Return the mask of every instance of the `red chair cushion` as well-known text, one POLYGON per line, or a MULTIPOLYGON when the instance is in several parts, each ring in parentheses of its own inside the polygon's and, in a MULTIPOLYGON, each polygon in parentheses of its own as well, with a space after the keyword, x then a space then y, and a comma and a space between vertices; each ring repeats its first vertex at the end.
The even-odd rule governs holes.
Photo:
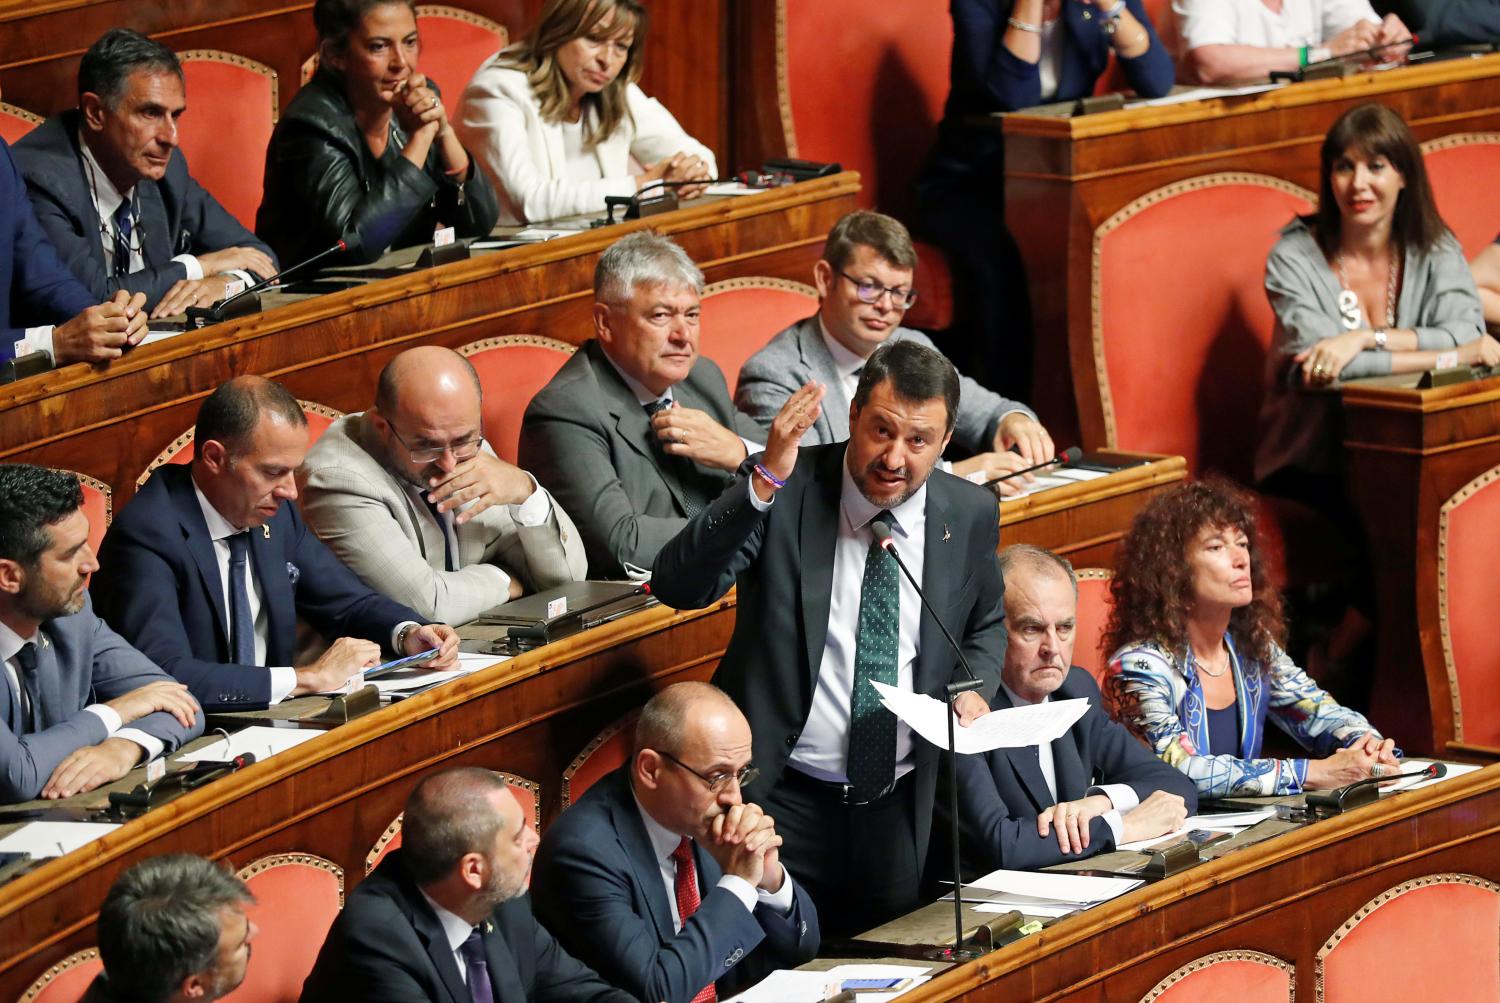
POLYGON ((1494 615, 1494 570, 1500 559, 1500 468, 1495 468, 1480 487, 1447 510, 1441 567, 1447 604, 1443 625, 1451 646, 1451 663, 1462 720, 1463 742, 1500 748, 1500 643, 1488 619, 1494 615))
POLYGON ((102 970, 102 962, 96 953, 94 957, 70 965, 50 978, 39 990, 35 983, 28 992, 35 991, 35 995, 30 998, 31 1003, 76 1003, 83 998, 93 980, 102 970))
POLYGON ((1500 176, 1500 135, 1492 134, 1483 141, 1445 147, 1440 139, 1425 154, 1424 159, 1439 212, 1459 240, 1466 256, 1471 258, 1489 245, 1500 231, 1500 202, 1493 197, 1493 179, 1500 176))
POLYGON ((903 323, 907 326, 928 331, 940 331, 952 326, 954 313, 953 280, 946 255, 940 248, 917 240, 918 263, 912 284, 919 292, 918 302, 906 313, 903 323))
POLYGON ((571 354, 546 344, 522 343, 484 348, 470 353, 471 345, 462 350, 478 373, 483 391, 483 425, 485 437, 498 456, 510 463, 517 462, 518 443, 524 412, 537 392, 549 383, 571 354))
POLYGON ((324 868, 305 863, 279 863, 245 880, 257 900, 246 912, 259 928, 245 981, 224 999, 237 1003, 296 1003, 329 930, 343 903, 340 876, 324 868))
POLYGON ((1074 636, 1073 664, 1088 671, 1102 687, 1110 653, 1100 649, 1111 606, 1108 577, 1091 577, 1080 577, 1078 584, 1078 598, 1074 636))
POLYGON ((782 285, 758 285, 755 279, 729 281, 706 290, 701 303, 700 336, 700 352, 715 362, 723 372, 732 397, 736 389, 738 376, 745 362, 780 331, 816 313, 819 307, 816 296, 782 285))
POLYGON ((626 763, 629 759, 634 739, 635 723, 640 711, 632 711, 602 732, 575 759, 564 772, 562 778, 562 804, 564 808, 575 802, 598 780, 626 763))
POLYGON ((23 110, 7 104, 0 104, 0 136, 7 144, 12 145, 29 133, 39 124, 40 120, 23 110))
POLYGON ((263 190, 265 154, 276 121, 276 77, 236 63, 186 56, 182 63, 189 107, 179 124, 179 141, 193 177, 247 228, 253 229, 263 190))
POLYGON ((454 105, 459 97, 480 65, 507 44, 507 33, 503 27, 496 25, 494 29, 455 15, 465 13, 441 7, 419 6, 417 10, 417 23, 422 45, 421 66, 454 105))
POLYGON ((1292 998, 1291 972, 1274 966, 1244 958, 1228 958, 1214 961, 1189 973, 1155 997, 1152 1003, 1288 1003, 1292 998))

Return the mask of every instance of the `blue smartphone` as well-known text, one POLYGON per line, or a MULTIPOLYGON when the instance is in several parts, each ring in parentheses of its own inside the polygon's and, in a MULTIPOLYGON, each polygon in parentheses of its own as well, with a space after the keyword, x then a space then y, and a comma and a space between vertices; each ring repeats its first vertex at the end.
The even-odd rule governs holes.
POLYGON ((875 979, 846 979, 841 984, 841 991, 850 992, 872 992, 893 991, 906 985, 910 980, 899 978, 879 978, 875 979))
POLYGON ((433 660, 440 654, 441 648, 433 648, 414 655, 407 656, 384 663, 364 670, 364 677, 373 679, 377 674, 381 674, 389 671, 421 665, 433 660))

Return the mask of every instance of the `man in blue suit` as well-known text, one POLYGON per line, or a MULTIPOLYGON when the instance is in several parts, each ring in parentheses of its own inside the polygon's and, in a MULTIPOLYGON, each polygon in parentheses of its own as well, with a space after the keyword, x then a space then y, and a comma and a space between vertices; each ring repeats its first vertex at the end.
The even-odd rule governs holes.
POLYGON ((535 860, 532 901, 540 918, 569 951, 613 983, 629 989, 638 999, 674 1003, 702 1003, 756 982, 774 969, 794 967, 816 956, 820 933, 812 900, 780 864, 775 826, 757 805, 742 802, 741 790, 757 773, 750 764, 751 734, 746 718, 723 692, 707 683, 687 682, 667 687, 647 704, 638 723, 631 762, 598 782, 550 827, 535 860))
POLYGON ((87 576, 99 568, 88 542, 89 525, 78 480, 72 474, 29 465, 0 465, 0 803, 73 796, 122 777, 138 763, 174 749, 202 732, 203 717, 189 693, 94 615, 86 588, 87 576))
POLYGON ((283 386, 249 375, 224 383, 203 403, 195 431, 196 453, 191 465, 163 465, 116 517, 101 549, 102 569, 93 586, 106 616, 133 643, 181 682, 208 708, 266 706, 291 696, 332 690, 380 660, 382 646, 405 655, 441 648, 430 668, 449 668, 456 660, 457 636, 447 624, 425 624, 417 613, 369 589, 313 535, 291 503, 297 496, 294 474, 308 450, 308 429, 300 404, 283 386), (297 617, 334 642, 320 658, 301 666, 294 665, 297 617))
POLYGON ((54 116, 16 143, 14 151, 38 219, 65 262, 98 301, 122 290, 145 294, 147 307, 155 318, 179 313, 193 305, 206 306, 224 297, 235 281, 248 284, 277 272, 275 255, 192 178, 178 143, 178 118, 187 109, 183 75, 176 55, 164 45, 127 28, 108 30, 85 53, 78 72, 79 107, 54 116))

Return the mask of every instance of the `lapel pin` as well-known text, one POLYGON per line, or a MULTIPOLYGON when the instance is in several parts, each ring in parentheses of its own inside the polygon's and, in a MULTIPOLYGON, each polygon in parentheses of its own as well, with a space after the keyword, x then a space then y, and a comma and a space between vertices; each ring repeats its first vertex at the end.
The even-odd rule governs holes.
POLYGON ((943 527, 943 531, 942 542, 949 542, 951 538, 951 534, 949 526, 946 522, 943 527))
POLYGON ((262 525, 264 539, 269 540, 271 539, 271 530, 269 524, 264 524, 262 525))

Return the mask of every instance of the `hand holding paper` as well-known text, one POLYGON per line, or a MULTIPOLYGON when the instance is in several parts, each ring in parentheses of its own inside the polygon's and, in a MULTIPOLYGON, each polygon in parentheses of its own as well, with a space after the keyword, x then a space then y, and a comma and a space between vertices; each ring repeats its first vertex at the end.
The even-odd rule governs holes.
MULTIPOLYGON (((1088 709, 1088 699, 1076 698, 1026 706, 994 710, 955 732, 956 751, 962 754, 976 754, 999 748, 1018 748, 1052 741, 1066 732, 1088 709)), ((938 748, 947 748, 948 706, 927 695, 911 693, 871 680, 885 707, 906 723, 919 735, 938 748)))

